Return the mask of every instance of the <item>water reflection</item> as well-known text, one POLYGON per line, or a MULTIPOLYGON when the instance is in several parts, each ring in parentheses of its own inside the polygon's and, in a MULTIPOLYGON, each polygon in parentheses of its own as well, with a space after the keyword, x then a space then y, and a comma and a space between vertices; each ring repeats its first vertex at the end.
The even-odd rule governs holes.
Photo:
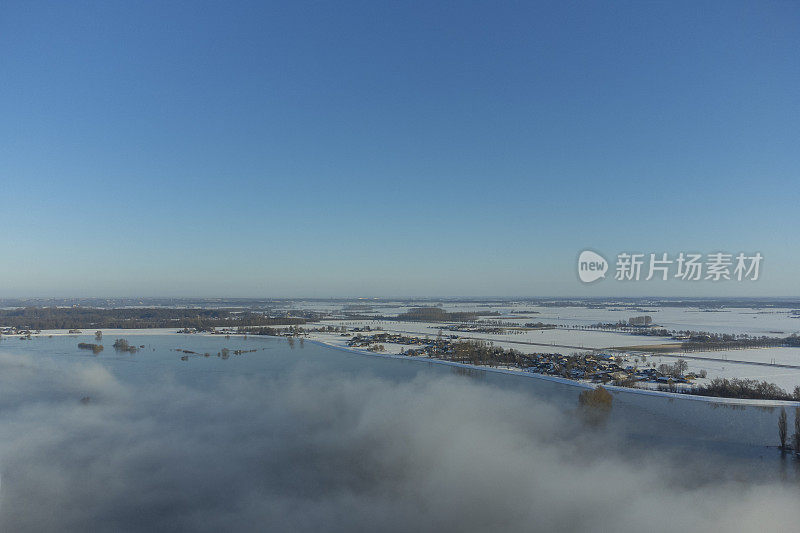
MULTIPOLYGON (((0 342, 0 354, 28 354, 66 369, 79 362, 89 360, 107 369, 122 383, 149 383, 157 376, 172 375, 175 380, 190 388, 211 386, 225 376, 248 375, 288 376, 300 371, 316 376, 375 376, 393 383, 405 382, 420 378, 458 376, 500 390, 521 392, 528 396, 533 404, 542 401, 573 411, 583 389, 572 385, 520 376, 486 372, 479 369, 439 364, 435 362, 400 359, 358 354, 305 342, 302 338, 286 338, 188 335, 125 335, 130 344, 147 347, 134 354, 106 350, 97 355, 78 348, 78 342, 94 340, 91 335, 47 338, 34 337, 33 341, 8 338, 0 342), (291 353, 298 346, 303 349, 302 357, 291 353), (176 347, 186 359, 176 356, 176 347)), ((772 457, 776 466, 781 462, 778 451, 777 411, 772 407, 732 405, 613 391, 613 407, 607 417, 608 430, 625 438, 629 446, 645 448, 662 447, 692 448, 746 460, 760 460, 761 456, 772 457)))

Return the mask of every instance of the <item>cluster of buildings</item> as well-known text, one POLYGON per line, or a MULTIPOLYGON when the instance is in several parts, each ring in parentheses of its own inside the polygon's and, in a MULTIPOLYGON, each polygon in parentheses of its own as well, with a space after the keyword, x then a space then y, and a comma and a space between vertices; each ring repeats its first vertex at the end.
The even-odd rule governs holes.
POLYGON ((569 379, 632 387, 639 383, 650 383, 656 385, 677 386, 681 384, 690 384, 696 376, 685 373, 685 367, 678 365, 662 365, 657 368, 630 364, 628 357, 624 354, 589 352, 568 355, 557 353, 526 353, 473 343, 469 341, 458 341, 456 336, 438 336, 434 339, 382 332, 366 336, 358 334, 348 341, 348 346, 383 352, 383 344, 390 343, 415 347, 403 349, 403 355, 428 357, 471 364, 501 367, 515 367, 529 372, 562 377, 569 379))
POLYGON ((690 384, 696 376, 692 374, 684 374, 683 369, 674 365, 662 365, 663 368, 641 367, 629 364, 626 356, 622 354, 592 353, 567 355, 559 354, 535 354, 538 360, 527 369, 537 373, 562 376, 570 379, 590 381, 596 383, 609 383, 622 386, 633 386, 637 383, 649 383, 665 385, 690 384))
MULTIPOLYGON (((380 332, 372 335, 363 336, 359 332, 349 340, 347 344, 351 347, 368 348, 376 344, 381 344, 390 343, 404 345, 417 345, 422 347, 418 350, 410 349, 403 352, 408 355, 416 355, 435 356, 434 354, 441 354, 450 347, 450 339, 438 338, 434 340, 429 339, 385 332, 380 332)), ((353 331, 360 331, 357 327, 353 331)))

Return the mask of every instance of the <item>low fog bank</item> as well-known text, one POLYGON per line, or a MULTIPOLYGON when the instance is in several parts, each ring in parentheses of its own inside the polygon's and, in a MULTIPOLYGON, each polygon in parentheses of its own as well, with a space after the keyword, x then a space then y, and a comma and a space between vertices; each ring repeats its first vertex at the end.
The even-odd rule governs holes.
MULTIPOLYGON (((625 454, 625 444, 600 429, 587 430, 579 417, 520 393, 503 391, 462 377, 431 377, 398 384, 372 377, 318 375, 306 369, 278 382, 263 376, 222 376, 210 386, 186 387, 165 375, 146 386, 123 384, 97 362, 76 363, 66 372, 24 356, 2 356, 0 360, 0 523, 1 531, 171 530, 224 531, 488 531, 673 531, 685 528, 726 531, 796 531, 800 522, 800 492, 795 485, 738 482, 730 475, 725 482, 710 484, 687 480, 691 469, 662 454, 625 454)), ((716 467, 710 460, 697 479, 713 478, 716 467)))

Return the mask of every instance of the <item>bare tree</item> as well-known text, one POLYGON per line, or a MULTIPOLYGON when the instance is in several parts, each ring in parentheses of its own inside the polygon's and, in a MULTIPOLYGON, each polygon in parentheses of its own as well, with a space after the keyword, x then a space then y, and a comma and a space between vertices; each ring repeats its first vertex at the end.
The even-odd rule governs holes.
POLYGON ((800 408, 795 408, 795 414, 794 425, 795 429, 793 437, 793 441, 794 447, 796 453, 800 454, 800 408))
POLYGON ((778 427, 780 442, 780 446, 781 450, 786 449, 787 431, 787 414, 785 408, 782 408, 780 414, 779 413, 778 427))

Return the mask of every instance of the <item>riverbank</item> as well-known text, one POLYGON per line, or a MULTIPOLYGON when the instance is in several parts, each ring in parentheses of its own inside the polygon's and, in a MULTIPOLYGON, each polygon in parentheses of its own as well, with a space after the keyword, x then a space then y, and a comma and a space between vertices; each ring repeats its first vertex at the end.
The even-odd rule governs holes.
MULTIPOLYGON (((591 383, 555 376, 530 372, 519 369, 479 366, 433 358, 382 353, 349 347, 318 339, 310 339, 306 341, 335 349, 367 356, 396 359, 438 364, 474 370, 512 375, 559 383, 583 389, 594 389, 597 385, 591 383)), ((609 391, 618 393, 635 394, 672 399, 677 399, 729 405, 768 407, 800 407, 800 402, 792 401, 747 399, 704 396, 682 393, 677 393, 608 385, 602 386, 609 391)))
MULTIPOLYGON (((305 341, 335 349, 366 356, 430 363, 473 370, 511 375, 558 383, 581 389, 594 389, 597 385, 589 382, 574 380, 557 376, 536 373, 514 368, 503 368, 474 365, 426 357, 401 355, 392 353, 381 353, 347 346, 341 337, 336 337, 340 342, 333 342, 333 339, 325 339, 320 333, 302 337, 305 341)), ((728 398, 707 396, 607 385, 603 385, 606 389, 615 393, 631 394, 670 399, 676 399, 715 404, 764 407, 784 407, 789 408, 800 407, 800 402, 793 401, 728 398)), ((110 341, 116 338, 135 335, 156 336, 154 335, 189 336, 200 335, 214 337, 219 337, 222 333, 182 333, 173 328, 150 328, 148 329, 102 329, 103 340, 110 341)), ((68 336, 74 337, 87 336, 94 338, 95 331, 90 328, 79 333, 71 333, 67 330, 44 330, 37 334, 32 334, 31 339, 68 336)), ((254 337, 256 336, 236 333, 224 333, 232 337, 254 337)))

